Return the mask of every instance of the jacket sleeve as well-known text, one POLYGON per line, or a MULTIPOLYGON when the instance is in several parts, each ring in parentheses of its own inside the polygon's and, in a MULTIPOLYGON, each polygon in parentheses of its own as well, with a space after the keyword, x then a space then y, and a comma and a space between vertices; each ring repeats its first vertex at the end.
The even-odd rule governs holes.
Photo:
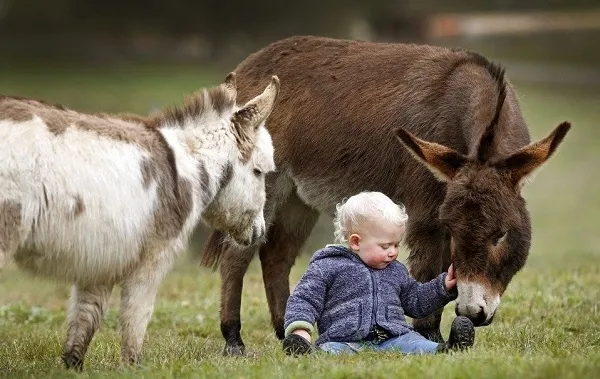
POLYGON ((401 264, 401 269, 403 272, 403 277, 401 281, 400 292, 400 298, 402 307, 406 315, 412 318, 422 318, 445 306, 449 302, 455 299, 457 295, 456 291, 448 292, 445 287, 445 283, 446 272, 439 275, 431 281, 423 283, 419 282, 410 276, 406 267, 401 264))
POLYGON ((323 310, 327 285, 317 262, 312 262, 289 298, 287 302, 284 320, 285 337, 297 329, 304 329, 311 333, 314 329, 313 325, 318 321, 319 317, 323 310))

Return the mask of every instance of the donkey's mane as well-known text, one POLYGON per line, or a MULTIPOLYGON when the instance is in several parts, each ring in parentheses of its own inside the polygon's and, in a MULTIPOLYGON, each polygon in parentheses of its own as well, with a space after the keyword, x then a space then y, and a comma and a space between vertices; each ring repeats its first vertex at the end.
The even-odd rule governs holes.
POLYGON ((448 75, 455 71, 460 66, 471 63, 484 67, 488 72, 493 80, 496 84, 498 89, 498 94, 495 114, 488 128, 498 123, 498 119, 506 96, 505 68, 499 64, 491 61, 478 53, 461 49, 450 49, 455 52, 461 51, 466 54, 466 57, 456 60, 449 70, 448 75))
POLYGON ((477 157, 479 161, 483 162, 488 159, 489 146, 491 146, 495 135, 495 127, 497 126, 507 93, 506 89, 505 68, 499 64, 491 61, 478 53, 462 49, 450 49, 454 52, 461 52, 466 54, 463 58, 456 60, 453 65, 449 68, 445 78, 449 77, 456 69, 466 64, 474 64, 483 67, 489 74, 492 80, 496 83, 497 91, 497 97, 494 115, 481 136, 477 153, 477 157))
POLYGON ((196 92, 186 98, 183 107, 173 107, 167 108, 155 114, 152 120, 152 124, 159 125, 169 124, 172 125, 183 126, 186 119, 190 119, 197 118, 206 112, 215 111, 218 115, 222 115, 225 110, 233 108, 235 104, 235 98, 231 96, 227 89, 222 86, 217 86, 209 89, 196 92))
POLYGON ((14 95, 0 95, 0 103, 7 101, 13 100, 25 102, 31 104, 37 103, 38 105, 63 111, 70 110, 62 105, 41 100, 22 96, 14 95))
POLYGON ((470 52, 470 54, 478 64, 482 65, 489 73, 492 78, 496 83, 498 92, 494 116, 485 129, 479 142, 479 148, 477 154, 478 161, 485 162, 488 158, 488 147, 491 146, 495 133, 495 128, 498 123, 500 116, 506 97, 505 67, 490 61, 478 53, 470 52))
POLYGON ((492 62, 485 57, 478 53, 471 51, 463 49, 457 48, 452 48, 451 51, 454 52, 461 52, 466 54, 467 56, 463 58, 456 61, 450 70, 453 71, 459 66, 466 63, 473 63, 481 66, 485 68, 489 73, 493 79, 497 84, 499 89, 505 85, 505 69, 500 65, 494 62, 492 62))

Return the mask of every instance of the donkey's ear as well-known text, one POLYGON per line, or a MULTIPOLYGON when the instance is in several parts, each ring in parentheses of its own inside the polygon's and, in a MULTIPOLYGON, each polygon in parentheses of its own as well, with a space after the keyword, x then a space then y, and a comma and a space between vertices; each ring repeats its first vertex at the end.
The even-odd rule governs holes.
POLYGON ((502 170, 507 170, 514 185, 518 190, 526 178, 535 170, 539 167, 552 155, 571 127, 570 122, 563 122, 554 129, 548 136, 541 140, 530 144, 522 148, 518 151, 494 164, 494 166, 502 170))
POLYGON ((235 72, 230 72, 225 79, 222 85, 222 86, 229 97, 232 99, 234 104, 237 97, 237 93, 236 76, 235 72))
POLYGON ((257 128, 265 121, 272 111, 277 96, 279 91, 280 84, 277 76, 273 76, 270 83, 265 89, 262 94, 251 100, 231 116, 231 121, 233 126, 233 130, 241 157, 243 161, 248 161, 255 146, 257 128))
POLYGON ((397 128, 396 134, 400 141, 416 159, 424 163, 429 170, 441 181, 449 181, 453 179, 457 173, 464 165, 468 160, 468 158, 452 149, 439 144, 422 140, 418 138, 402 128, 397 128))
POLYGON ((272 111, 280 87, 280 83, 277 76, 272 76, 271 82, 260 95, 249 101, 240 109, 232 115, 231 119, 234 124, 239 125, 240 129, 252 133, 258 128, 263 121, 265 121, 272 111))

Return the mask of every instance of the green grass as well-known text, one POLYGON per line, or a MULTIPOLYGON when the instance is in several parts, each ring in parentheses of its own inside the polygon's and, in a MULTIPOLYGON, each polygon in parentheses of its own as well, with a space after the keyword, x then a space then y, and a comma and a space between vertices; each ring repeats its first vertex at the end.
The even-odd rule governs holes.
MULTIPOLYGON (((541 138, 562 120, 570 120, 574 127, 556 154, 524 190, 532 216, 534 232, 531 254, 526 266, 515 278, 503 297, 499 312, 491 326, 478 329, 475 347, 467 353, 426 357, 409 357, 388 353, 366 353, 351 357, 335 357, 322 354, 294 359, 285 356, 272 332, 258 262, 253 262, 246 278, 242 304, 243 332, 248 354, 243 358, 225 358, 221 354, 224 343, 219 330, 219 276, 198 267, 195 261, 184 254, 162 285, 144 347, 143 364, 138 368, 123 367, 119 362, 120 342, 118 330, 118 289, 114 294, 102 328, 94 339, 87 354, 84 373, 78 374, 64 370, 60 358, 65 335, 65 313, 70 286, 31 278, 10 266, 0 274, 0 375, 11 377, 157 377, 302 378, 391 377, 506 378, 593 377, 600 368, 600 235, 597 231, 600 224, 600 187, 598 149, 600 137, 599 91, 517 84, 521 103, 535 140, 541 138)), ((42 70, 25 67, 0 72, 1 92, 36 97, 85 110, 146 112, 154 107, 177 103, 184 94, 204 85, 215 84, 229 71, 190 66, 159 67, 120 66, 97 69, 46 67, 42 70)), ((309 251, 327 241, 332 228, 324 217, 307 245, 309 251)), ((306 253, 292 270, 292 284, 296 283, 309 260, 306 253)), ((443 333, 447 334, 452 315, 450 304, 442 322, 443 333)), ((195 241, 200 244, 205 234, 201 230, 195 241)))

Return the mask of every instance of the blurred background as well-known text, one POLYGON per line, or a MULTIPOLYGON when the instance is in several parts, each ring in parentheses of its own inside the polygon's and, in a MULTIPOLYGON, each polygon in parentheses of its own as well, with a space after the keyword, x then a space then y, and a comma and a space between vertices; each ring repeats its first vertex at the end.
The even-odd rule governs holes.
MULTIPOLYGON (((161 107, 180 103, 184 95, 204 86, 217 84, 250 53, 275 40, 296 34, 309 34, 366 40, 422 43, 469 48, 503 64, 511 81, 515 83, 524 113, 534 140, 543 137, 561 121, 568 120, 575 126, 555 158, 551 159, 537 180, 524 190, 533 214, 534 244, 539 250, 560 248, 566 258, 571 250, 595 256, 600 244, 597 229, 600 186, 597 174, 600 108, 600 0, 406 0, 386 0, 220 1, 155 0, 137 1, 105 0, 96 2, 71 0, 0 0, 0 93, 38 98, 84 111, 131 112, 146 114, 161 107)), ((332 239, 330 218, 323 217, 305 249, 311 251, 332 239)), ((200 227, 194 237, 191 250, 198 251, 206 239, 206 230, 200 227)))

